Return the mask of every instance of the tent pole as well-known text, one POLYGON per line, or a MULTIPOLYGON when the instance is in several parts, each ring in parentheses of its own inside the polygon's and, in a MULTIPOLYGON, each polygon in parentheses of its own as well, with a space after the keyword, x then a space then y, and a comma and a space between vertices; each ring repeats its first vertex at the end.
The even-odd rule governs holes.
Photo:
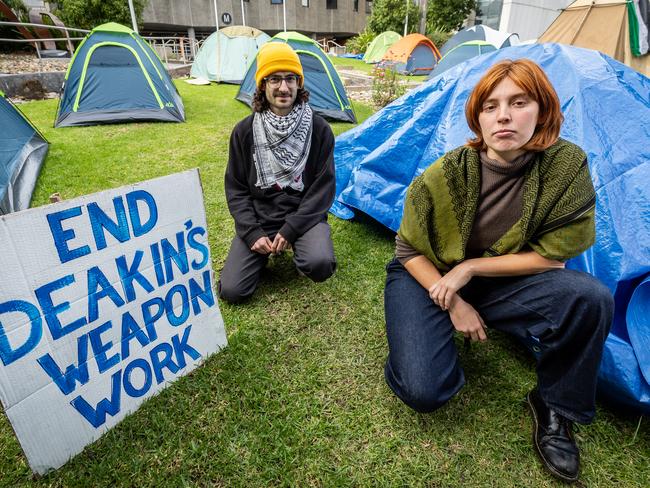
POLYGON ((128 0, 129 8, 132 21, 133 30, 137 33, 139 33, 136 20, 136 17, 132 0, 128 0))

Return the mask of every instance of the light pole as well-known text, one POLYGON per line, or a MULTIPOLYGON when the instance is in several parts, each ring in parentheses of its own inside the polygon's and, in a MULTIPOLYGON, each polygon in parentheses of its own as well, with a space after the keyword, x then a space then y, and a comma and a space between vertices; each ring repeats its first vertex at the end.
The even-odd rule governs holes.
POLYGON ((406 0, 406 12, 404 30, 404 36, 408 35, 407 34, 408 20, 409 15, 408 14, 409 4, 409 0, 406 0))
POLYGON ((283 27, 285 33, 286 31, 286 8, 285 3, 286 5, 286 0, 283 0, 282 5, 283 3, 283 27))
POLYGON ((242 21, 242 25, 245 26, 246 24, 245 14, 244 7, 244 0, 241 0, 241 5, 242 21))
POLYGON ((219 20, 217 4, 217 0, 213 0, 214 9, 215 13, 215 23, 216 29, 218 32, 219 28, 219 20))
POLYGON ((132 0, 128 0, 129 8, 132 21, 133 29, 136 33, 138 33, 138 29, 136 19, 134 8, 132 0))

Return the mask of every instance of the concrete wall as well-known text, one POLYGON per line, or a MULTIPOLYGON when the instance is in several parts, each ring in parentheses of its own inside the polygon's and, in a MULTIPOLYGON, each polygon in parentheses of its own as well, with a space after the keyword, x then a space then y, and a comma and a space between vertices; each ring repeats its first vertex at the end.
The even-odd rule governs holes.
MULTIPOLYGON (((308 35, 345 37, 353 35, 364 29, 367 21, 366 0, 358 0, 358 12, 354 12, 354 0, 337 0, 337 9, 326 9, 326 0, 309 0, 309 7, 302 6, 304 0, 286 0, 286 30, 296 30, 308 35)), ((192 26, 198 31, 209 31, 215 29, 214 0, 150 0, 143 13, 144 28, 152 30, 181 30, 192 26)), ((283 30, 283 4, 271 4, 271 0, 250 0, 243 2, 246 24, 272 34, 283 30)), ((219 27, 242 24, 241 0, 217 0, 217 7, 220 19, 219 27), (221 20, 224 13, 229 13, 233 21, 227 25, 221 20)))

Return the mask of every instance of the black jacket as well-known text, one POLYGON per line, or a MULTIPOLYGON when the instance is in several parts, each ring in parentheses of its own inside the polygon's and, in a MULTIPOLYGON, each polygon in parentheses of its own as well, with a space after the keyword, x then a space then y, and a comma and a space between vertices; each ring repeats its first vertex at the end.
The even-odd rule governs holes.
POLYGON ((234 218, 237 235, 250 247, 261 237, 267 235, 272 236, 278 232, 291 243, 319 222, 326 221, 328 212, 335 194, 335 179, 333 153, 334 149, 334 136, 328 123, 320 116, 313 114, 313 123, 311 147, 303 174, 304 189, 300 192, 289 188, 279 190, 271 188, 263 189, 255 186, 257 174, 253 160, 253 115, 248 116, 236 125, 230 137, 229 158, 225 176, 225 189, 229 211, 234 218))

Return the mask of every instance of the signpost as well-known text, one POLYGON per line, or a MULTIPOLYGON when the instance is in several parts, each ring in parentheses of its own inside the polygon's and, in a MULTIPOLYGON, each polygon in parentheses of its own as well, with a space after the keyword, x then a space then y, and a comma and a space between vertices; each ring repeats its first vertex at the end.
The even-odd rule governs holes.
POLYGON ((0 217, 0 399, 33 471, 40 473, 59 467, 170 383, 197 367, 205 358, 226 345, 226 336, 216 297, 207 236, 207 227, 198 169, 0 217))

